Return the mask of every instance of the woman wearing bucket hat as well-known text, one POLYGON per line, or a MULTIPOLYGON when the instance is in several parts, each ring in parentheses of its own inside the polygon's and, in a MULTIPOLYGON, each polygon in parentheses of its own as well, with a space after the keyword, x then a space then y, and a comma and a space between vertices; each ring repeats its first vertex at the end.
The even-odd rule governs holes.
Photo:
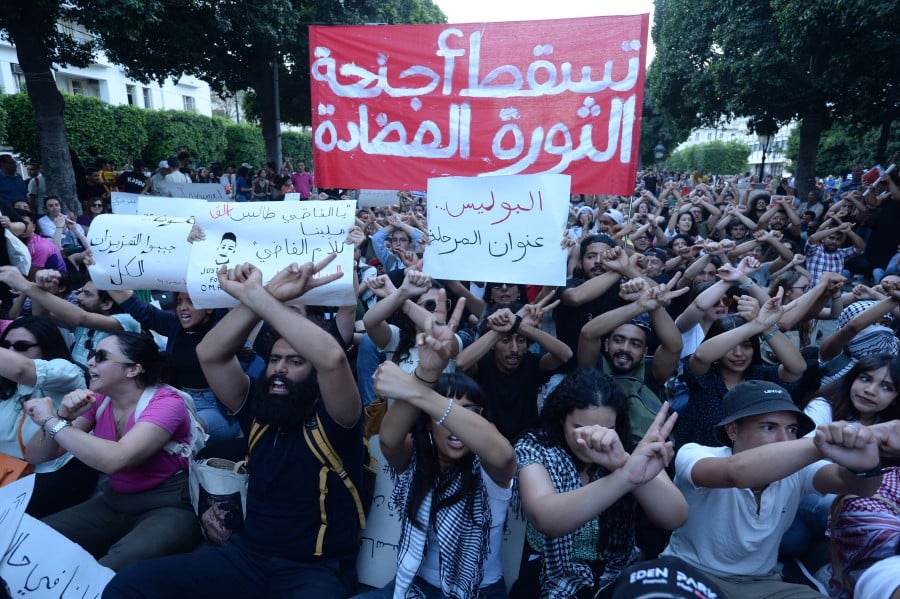
POLYGON ((774 383, 754 380, 741 383, 728 392, 723 400, 725 417, 714 427, 715 438, 724 446, 712 447, 690 444, 684 446, 676 457, 676 485, 688 501, 690 513, 687 523, 675 531, 664 554, 678 557, 709 575, 728 597, 754 598, 789 597, 822 597, 808 586, 785 584, 775 569, 780 537, 794 519, 800 499, 808 493, 851 493, 869 497, 881 483, 877 440, 873 432, 857 423, 837 422, 821 426, 812 438, 799 438, 814 429, 814 422, 799 410, 785 389, 774 383))

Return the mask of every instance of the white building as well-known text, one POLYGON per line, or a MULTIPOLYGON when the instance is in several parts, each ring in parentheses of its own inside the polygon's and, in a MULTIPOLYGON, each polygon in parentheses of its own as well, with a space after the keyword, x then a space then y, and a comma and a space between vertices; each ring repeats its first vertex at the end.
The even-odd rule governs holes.
MULTIPOLYGON (((130 104, 142 108, 161 110, 168 109, 191 111, 208 116, 212 115, 209 84, 192 76, 182 76, 178 81, 168 80, 161 86, 155 82, 145 83, 128 78, 121 66, 114 64, 101 52, 97 52, 93 63, 85 68, 64 67, 54 71, 57 87, 66 93, 96 97, 114 105, 130 104)), ((15 48, 9 41, 0 39, 0 89, 5 93, 16 93, 24 91, 25 76, 18 62, 15 48)), ((77 39, 89 36, 80 26, 60 22, 59 27, 77 39)))
MULTIPOLYGON (((758 174, 762 158, 763 144, 758 135, 749 132, 748 125, 748 118, 738 117, 731 121, 722 120, 717 126, 694 129, 689 135, 687 140, 680 144, 675 150, 680 150, 690 146, 710 142, 715 140, 724 141, 738 141, 750 147, 751 151, 748 160, 750 169, 753 174, 758 174)), ((766 150, 764 170, 766 175, 780 176, 786 171, 791 172, 791 165, 786 163, 785 152, 787 148, 787 141, 797 122, 792 122, 777 131, 768 144, 766 150)))

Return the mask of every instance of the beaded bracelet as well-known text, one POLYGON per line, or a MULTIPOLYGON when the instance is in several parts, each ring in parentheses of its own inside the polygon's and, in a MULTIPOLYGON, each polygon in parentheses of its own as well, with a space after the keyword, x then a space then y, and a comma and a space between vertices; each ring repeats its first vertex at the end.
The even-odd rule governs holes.
POLYGON ((435 422, 438 425, 442 425, 449 415, 453 404, 454 400, 453 398, 449 398, 448 404, 446 409, 441 418, 435 422))

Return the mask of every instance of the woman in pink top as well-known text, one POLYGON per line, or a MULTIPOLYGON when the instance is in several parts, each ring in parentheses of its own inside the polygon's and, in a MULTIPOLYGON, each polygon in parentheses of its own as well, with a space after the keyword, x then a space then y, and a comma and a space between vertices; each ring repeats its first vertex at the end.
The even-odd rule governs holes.
POLYGON ((116 571, 135 561, 190 550, 199 538, 197 521, 190 504, 187 482, 188 458, 169 453, 166 449, 168 442, 189 443, 191 434, 190 416, 182 397, 161 379, 166 359, 149 336, 133 333, 120 333, 103 339, 89 354, 90 389, 68 393, 57 412, 48 398, 34 398, 25 403, 25 410, 43 431, 28 444, 26 456, 31 463, 40 463, 67 451, 92 467, 109 475, 101 493, 88 501, 58 513, 43 521, 93 554, 102 564, 116 571), (140 401, 143 407, 136 418, 135 411, 140 401))

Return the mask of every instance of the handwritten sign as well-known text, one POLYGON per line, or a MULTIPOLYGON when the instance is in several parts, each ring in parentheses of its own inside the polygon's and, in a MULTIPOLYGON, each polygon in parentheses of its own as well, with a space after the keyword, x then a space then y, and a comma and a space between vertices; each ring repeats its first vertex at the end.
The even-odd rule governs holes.
POLYGON ((75 597, 95 599, 100 597, 104 588, 114 576, 113 571, 98 564, 88 552, 48 526, 26 514, 14 534, 13 541, 3 555, 0 564, 0 575, 7 583, 13 597, 28 599, 43 599, 75 597))
POLYGON ((186 241, 193 223, 193 217, 105 214, 99 216, 92 221, 88 241, 96 264, 89 266, 90 274, 98 289, 106 290, 117 289, 122 290, 151 289, 181 291, 186 291, 186 275, 185 260, 191 252, 191 244, 186 241))
POLYGON ((381 190, 361 189, 359 196, 358 203, 361 207, 365 206, 380 207, 395 205, 399 203, 399 198, 397 190, 381 190))
MULTIPOLYGON (((384 586, 394 578, 396 572, 401 526, 402 506, 395 505, 391 500, 393 485, 390 468, 380 449, 379 436, 375 435, 370 438, 369 443, 370 452, 378 465, 373 500, 367 520, 367 528, 361 531, 360 546, 357 563, 358 578, 360 583, 379 588, 384 586)), ((526 521, 510 506, 503 536, 502 559, 507 591, 518 577, 526 526, 526 521)))
POLYGON ((30 475, 0 488, 0 552, 5 552, 10 545, 32 495, 35 479, 34 475, 30 475))
POLYGON ((193 217, 199 213, 204 212, 208 209, 207 202, 204 200, 185 198, 175 198, 144 195, 139 195, 137 205, 137 214, 146 215, 188 217, 193 217))
POLYGON ((174 199, 182 198, 199 199, 209 201, 228 201, 230 198, 227 190, 224 185, 213 183, 174 183, 166 182, 166 188, 170 196, 174 199))
POLYGON ((353 305, 356 301, 352 286, 353 260, 353 246, 344 244, 349 229, 354 223, 354 201, 311 201, 296 203, 279 202, 209 203, 205 213, 197 215, 197 223, 204 229, 206 240, 193 244, 188 266, 187 287, 196 308, 232 307, 238 304, 233 298, 219 288, 217 273, 222 266, 250 262, 260 268, 265 282, 285 267, 293 263, 319 262, 332 252, 338 255, 319 276, 339 272, 348 273, 338 280, 314 289, 300 297, 298 303, 330 306, 353 305))
POLYGON ((119 192, 112 192, 110 205, 113 214, 138 214, 138 201, 142 196, 138 194, 119 192))
POLYGON ((437 278, 530 284, 561 285, 565 283, 566 251, 560 247, 568 212, 569 177, 565 175, 523 175, 517 176, 478 178, 450 177, 429 180, 428 205, 430 240, 424 255, 424 270, 437 278))
POLYGON ((449 175, 471 176, 546 173, 570 173, 574 193, 632 194, 638 154, 649 14, 541 21, 446 25, 310 27, 311 89, 315 170, 318 184, 323 187, 391 189, 423 189, 428 178, 449 175))

